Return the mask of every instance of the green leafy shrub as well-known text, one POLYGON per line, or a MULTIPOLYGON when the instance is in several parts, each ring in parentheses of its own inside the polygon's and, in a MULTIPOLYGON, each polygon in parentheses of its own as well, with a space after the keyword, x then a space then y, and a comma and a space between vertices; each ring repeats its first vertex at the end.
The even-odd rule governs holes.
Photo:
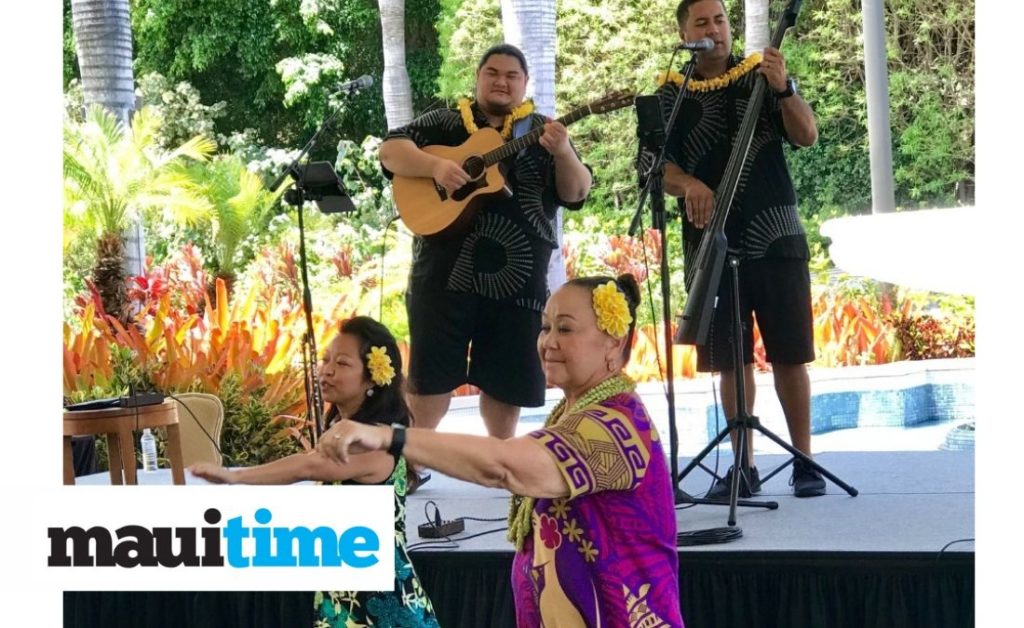
POLYGON ((221 436, 221 450, 232 466, 252 466, 269 462, 302 450, 300 435, 293 422, 279 415, 280 407, 270 407, 263 399, 267 391, 265 387, 245 392, 238 374, 230 374, 221 380, 217 393, 225 408, 224 425, 221 436))

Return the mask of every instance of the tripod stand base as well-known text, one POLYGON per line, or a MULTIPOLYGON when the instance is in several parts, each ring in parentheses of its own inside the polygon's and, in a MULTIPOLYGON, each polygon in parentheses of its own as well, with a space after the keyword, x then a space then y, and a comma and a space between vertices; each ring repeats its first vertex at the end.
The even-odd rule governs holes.
MULTIPOLYGON (((745 443, 749 430, 755 430, 768 438, 791 455, 791 459, 776 468, 769 473, 760 478, 760 485, 763 485, 787 466, 798 459, 852 496, 858 496, 858 490, 844 482, 824 467, 762 425, 756 416, 749 416, 741 413, 736 419, 729 421, 727 425, 683 470, 676 479, 677 489, 679 483, 695 468, 699 466, 711 473, 701 462, 717 445, 725 440, 732 431, 736 430, 740 433, 741 456, 745 456, 745 443)), ((735 461, 742 466, 742 460, 735 461)), ((735 479, 739 477, 739 473, 734 475, 735 479)))
MULTIPOLYGON (((761 481, 762 484, 798 460, 802 461, 806 466, 813 469, 837 486, 841 488, 852 497, 858 496, 859 492, 855 487, 850 486, 834 475, 827 469, 799 450, 786 450, 793 455, 789 459, 764 476, 761 481)), ((805 497, 807 496, 797 495, 799 497, 805 497)))
MULTIPOLYGON (((727 500, 702 498, 692 496, 676 486, 674 490, 674 498, 676 506, 685 504, 702 505, 730 506, 730 502, 727 500)), ((735 502, 737 506, 755 507, 765 508, 770 510, 774 510, 778 508, 778 503, 774 501, 768 501, 764 502, 744 499, 739 499, 735 502)))

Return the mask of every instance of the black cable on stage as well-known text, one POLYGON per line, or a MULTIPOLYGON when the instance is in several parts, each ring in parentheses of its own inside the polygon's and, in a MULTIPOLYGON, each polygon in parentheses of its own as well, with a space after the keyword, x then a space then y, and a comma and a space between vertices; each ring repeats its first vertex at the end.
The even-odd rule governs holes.
POLYGON ((942 547, 939 551, 936 557, 936 560, 940 560, 943 556, 946 550, 951 546, 955 544, 962 543, 974 543, 976 539, 972 538, 964 538, 951 541, 942 547))
POLYGON ((496 528, 466 536, 450 537, 445 537, 446 541, 437 540, 416 542, 407 546, 407 551, 412 551, 419 548, 437 545, 442 549, 458 549, 460 546, 457 541, 463 541, 493 533, 507 531, 507 527, 496 528))
POLYGON ((682 532, 677 534, 677 546, 691 546, 723 543, 730 542, 743 536, 742 529, 738 527, 719 527, 692 531, 682 532))

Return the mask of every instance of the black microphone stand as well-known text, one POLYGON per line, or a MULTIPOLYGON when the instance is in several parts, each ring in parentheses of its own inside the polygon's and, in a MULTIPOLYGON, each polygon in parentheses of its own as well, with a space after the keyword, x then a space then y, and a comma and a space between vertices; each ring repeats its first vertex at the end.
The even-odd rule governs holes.
MULTIPOLYGON (((683 79, 667 123, 662 123, 659 96, 637 97, 638 134, 641 145, 657 155, 647 172, 640 177, 644 184, 628 233, 632 238, 641 225, 644 206, 649 196, 651 202, 652 226, 659 231, 662 246, 660 263, 662 302, 662 319, 664 323, 664 349, 666 364, 666 377, 670 449, 670 463, 675 503, 726 505, 723 501, 692 497, 679 487, 678 460, 679 443, 675 405, 673 343, 668 256, 669 252, 667 236, 663 181, 663 169, 667 147, 667 131, 673 128, 686 92, 687 86, 695 68, 696 58, 695 53, 684 67, 683 79), (658 103, 656 111, 645 117, 642 114, 642 98, 652 98, 658 103)), ((779 506, 774 502, 765 503, 741 500, 739 504, 745 506, 758 506, 773 509, 779 506)), ((675 56, 674 52, 668 68, 671 68, 675 56)))
MULTIPOLYGON (((844 482, 810 457, 763 426, 757 416, 749 414, 746 409, 746 389, 744 371, 743 342, 739 288, 739 258, 734 254, 728 253, 725 263, 729 268, 731 284, 731 306, 728 313, 731 317, 731 337, 736 409, 736 415, 702 451, 697 454, 675 480, 679 482, 698 466, 720 480, 713 471, 703 464, 702 460, 734 431, 736 432, 734 471, 730 487, 729 501, 690 499, 687 503, 711 503, 729 506, 728 527, 736 526, 736 506, 760 506, 775 510, 778 506, 777 502, 759 502, 738 499, 741 482, 746 482, 751 489, 757 488, 750 483, 750 469, 746 443, 752 436, 752 430, 756 430, 787 451, 792 457, 760 479, 758 486, 762 485, 792 463, 799 459, 806 465, 813 468, 852 496, 858 496, 858 490, 844 482)), ((717 295, 717 284, 714 288, 717 295)))
MULTIPOLYGON (((307 168, 301 165, 299 161, 313 150, 320 138, 330 127, 340 112, 340 107, 335 107, 293 161, 268 188, 272 191, 277 191, 287 176, 295 183, 294 189, 287 191, 284 196, 286 202, 296 208, 297 212, 299 232, 299 264, 303 285, 303 306, 306 328, 302 342, 305 392, 307 403, 307 416, 310 422, 310 441, 314 446, 323 432, 323 402, 316 369, 317 351, 312 318, 312 299, 309 284, 304 228, 304 205, 308 195, 311 201, 316 194, 309 194, 307 179, 307 168)), ((350 95, 362 86, 356 82, 350 82, 334 93, 350 95)))

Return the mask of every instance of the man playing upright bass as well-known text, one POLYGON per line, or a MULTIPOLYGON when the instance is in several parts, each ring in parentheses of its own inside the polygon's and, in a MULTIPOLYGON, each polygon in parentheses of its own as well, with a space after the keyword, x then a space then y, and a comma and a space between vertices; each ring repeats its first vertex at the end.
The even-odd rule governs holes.
MULTIPOLYGON (((797 211, 797 200, 783 152, 783 140, 795 147, 811 146, 818 139, 814 112, 796 91, 796 82, 787 75, 785 60, 779 50, 768 46, 762 54, 744 60, 732 54, 732 36, 727 13, 721 0, 682 0, 675 12, 681 40, 691 42, 706 38, 713 40, 714 48, 697 54, 695 69, 674 128, 668 131, 664 184, 666 192, 677 197, 684 217, 683 237, 688 286, 696 253, 715 206, 714 190, 723 178, 750 93, 760 73, 767 80, 768 90, 753 137, 745 171, 741 178, 724 228, 731 252, 741 260, 739 286, 747 415, 752 415, 754 399, 752 316, 754 312, 774 375, 775 389, 784 412, 793 446, 810 456, 810 385, 806 365, 815 359, 813 336, 807 239, 797 211)), ((719 371, 722 402, 728 420, 737 416, 735 379, 731 345, 732 278, 723 271, 718 293, 718 303, 707 345, 698 347, 698 371, 719 371)), ((818 472, 798 458, 794 460, 791 482, 797 497, 824 495, 826 484, 818 472)), ((678 94, 682 77, 673 73, 659 89, 664 117, 668 118, 678 94)), ((741 481, 740 496, 747 497, 759 491, 759 475, 752 463, 752 440, 747 439, 750 475, 741 481)), ((711 488, 708 498, 727 498, 734 470, 730 468, 725 479, 711 488)))

